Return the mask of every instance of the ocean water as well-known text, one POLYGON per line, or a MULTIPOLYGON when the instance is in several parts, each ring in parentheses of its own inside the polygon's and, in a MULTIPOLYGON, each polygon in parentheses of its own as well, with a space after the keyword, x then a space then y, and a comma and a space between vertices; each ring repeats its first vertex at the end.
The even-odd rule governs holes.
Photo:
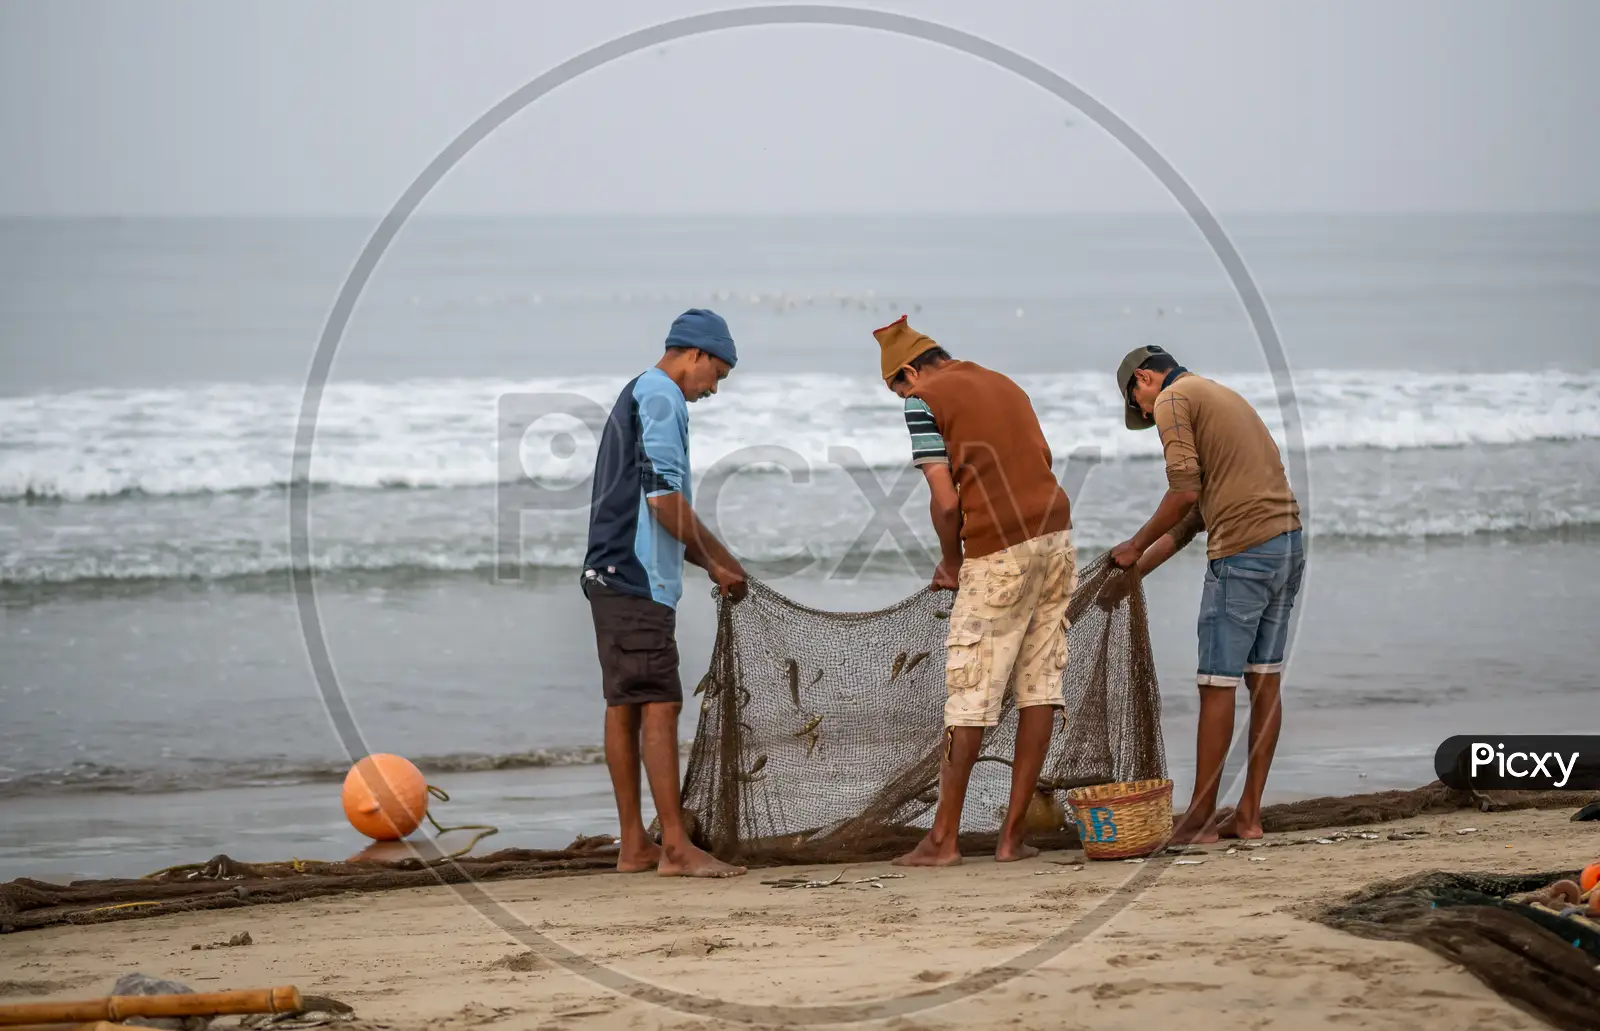
MULTIPOLYGON (((655 358, 670 319, 687 306, 712 306, 730 319, 742 361, 719 395, 690 408, 699 507, 757 574, 804 602, 838 610, 884 605, 926 583, 932 539, 896 399, 879 385, 871 329, 903 314, 953 352, 1014 374, 1031 396, 1073 497, 1076 540, 1086 560, 1138 527, 1164 489, 1156 439, 1123 430, 1111 370, 1128 347, 1155 341, 1249 396, 1284 443, 1281 401, 1241 308, 1197 233, 1176 217, 952 219, 425 219, 405 228, 360 300, 321 399, 310 458, 310 543, 323 629, 368 747, 411 755, 454 795, 446 819, 498 822, 504 843, 555 844, 614 824, 598 749, 601 714, 591 630, 577 583, 594 438, 585 419, 655 358)), ((290 588, 288 485, 307 372, 330 305, 372 226, 358 220, 105 220, 0 220, 0 876, 132 874, 222 851, 243 858, 350 854, 361 844, 339 817, 336 788, 348 763, 318 698, 290 588)), ((1224 219, 1269 302, 1289 359, 1311 483, 1303 500, 1312 552, 1272 792, 1282 798, 1425 782, 1436 744, 1455 732, 1594 729, 1593 620, 1600 576, 1600 216, 1286 217, 1224 219)), ((1183 796, 1193 749, 1193 651, 1201 556, 1196 547, 1149 580, 1171 764, 1183 796)), ((681 613, 685 680, 699 678, 709 652, 713 603, 693 569, 681 613)))

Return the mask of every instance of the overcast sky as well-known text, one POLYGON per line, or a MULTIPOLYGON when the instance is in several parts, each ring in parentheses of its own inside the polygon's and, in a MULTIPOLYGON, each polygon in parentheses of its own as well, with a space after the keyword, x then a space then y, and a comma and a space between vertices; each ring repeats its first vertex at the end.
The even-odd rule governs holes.
MULTIPOLYGON (((741 0, 529 0, 464 4, 287 0, 259 3, 0 0, 0 211, 11 213, 374 213, 386 210, 436 153, 496 101, 562 60, 623 33, 678 16, 739 5, 741 0)), ((1227 211, 1600 210, 1600 74, 1593 56, 1600 29, 1600 3, 1346 0, 1102 3, 875 0, 871 5, 957 26, 1040 61, 1101 100, 1158 148, 1213 207, 1227 211)), ((1174 210, 1171 199, 1113 139, 1049 94, 1009 73, 936 45, 855 28, 769 27, 719 32, 628 57, 566 85, 521 113, 469 156, 428 199, 425 212, 938 212, 1174 210)))

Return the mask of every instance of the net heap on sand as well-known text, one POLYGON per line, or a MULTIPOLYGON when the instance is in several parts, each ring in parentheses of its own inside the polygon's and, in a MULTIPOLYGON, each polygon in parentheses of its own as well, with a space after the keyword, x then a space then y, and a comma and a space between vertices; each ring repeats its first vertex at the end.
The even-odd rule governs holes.
MULTIPOLYGON (((890 856, 910 848, 930 824, 936 807, 945 699, 945 642, 953 593, 924 591, 878 611, 835 614, 801 605, 756 581, 740 603, 721 602, 710 668, 695 692, 702 696, 701 714, 683 791, 695 841, 720 857, 758 863, 852 861, 890 856)), ((1053 736, 1039 786, 1065 812, 1067 788, 1167 777, 1159 696, 1142 589, 1104 555, 1082 571, 1068 613, 1069 660, 1063 675, 1064 723, 1053 736)), ((1000 723, 987 734, 970 786, 962 821, 963 850, 991 850, 1008 802, 1017 713, 1008 695, 1000 723)), ((1077 837, 1066 826, 1033 836, 1040 845, 1064 847, 1077 837)))
POLYGON ((0 885, 0 934, 62 924, 92 924, 202 910, 226 909, 298 901, 353 892, 370 892, 504 879, 527 879, 615 871, 615 840, 609 836, 579 838, 562 850, 503 849, 484 856, 443 859, 430 864, 416 858, 394 861, 357 860, 338 862, 296 860, 266 863, 244 863, 221 854, 206 862, 172 867, 142 877, 76 881, 64 886, 22 877, 0 885))
POLYGON ((1577 870, 1510 876, 1432 871, 1398 880, 1381 882, 1308 914, 1314 919, 1359 937, 1415 943, 1463 967, 1498 993, 1562 1031, 1593 1031, 1600 1023, 1600 936, 1588 922, 1561 918, 1518 898, 1561 879, 1576 879, 1577 870))

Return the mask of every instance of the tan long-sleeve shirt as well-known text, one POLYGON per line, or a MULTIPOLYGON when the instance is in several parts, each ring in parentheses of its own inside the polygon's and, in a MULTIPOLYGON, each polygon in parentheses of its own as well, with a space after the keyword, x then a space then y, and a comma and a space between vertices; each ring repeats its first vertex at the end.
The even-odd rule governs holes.
POLYGON ((1208 534, 1207 557, 1213 560, 1236 554, 1281 534, 1300 528, 1298 503, 1290 487, 1276 443, 1252 405, 1234 391, 1214 381, 1189 373, 1181 374, 1157 396, 1153 411, 1163 447, 1169 488, 1174 491, 1199 491, 1199 502, 1171 533, 1181 548, 1202 526, 1208 534))

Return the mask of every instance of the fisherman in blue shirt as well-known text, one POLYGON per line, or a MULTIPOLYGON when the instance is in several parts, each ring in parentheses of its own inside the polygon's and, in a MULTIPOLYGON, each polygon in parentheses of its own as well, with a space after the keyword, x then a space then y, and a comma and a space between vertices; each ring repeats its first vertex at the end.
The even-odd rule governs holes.
POLYGON ((736 348, 724 319, 710 310, 690 309, 673 322, 662 359, 623 388, 603 431, 596 461, 588 543, 582 583, 593 614, 606 703, 605 750, 621 824, 620 873, 656 869, 663 876, 727 877, 746 870, 721 862, 689 842, 682 820, 677 741, 682 694, 675 637, 675 607, 682 593, 683 560, 706 569, 721 594, 738 602, 748 589, 745 570, 699 519, 692 508, 687 403, 712 396, 737 362, 736 348), (659 846, 648 837, 641 815, 641 755, 662 829, 659 846))

